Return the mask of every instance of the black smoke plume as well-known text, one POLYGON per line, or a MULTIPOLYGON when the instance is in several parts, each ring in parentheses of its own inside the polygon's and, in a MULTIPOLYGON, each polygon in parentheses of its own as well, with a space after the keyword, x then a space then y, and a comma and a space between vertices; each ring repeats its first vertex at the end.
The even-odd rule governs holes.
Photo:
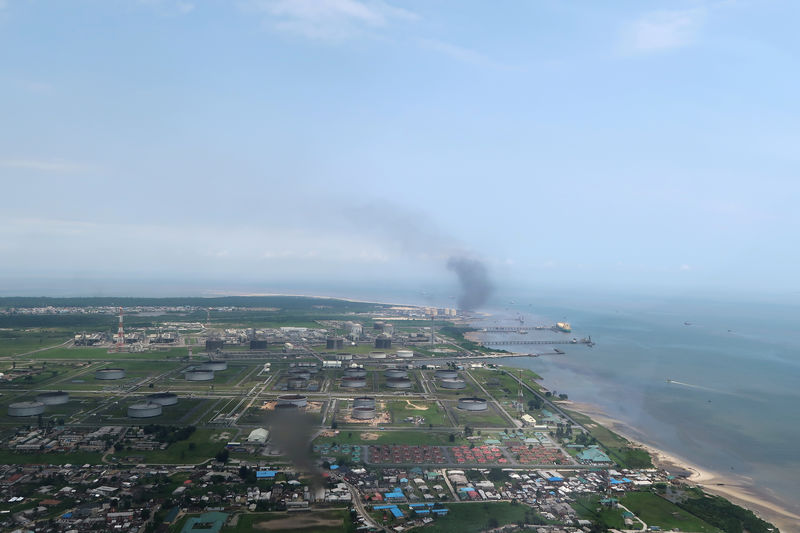
POLYGON ((460 292, 458 298, 458 306, 460 310, 471 311, 483 306, 487 301, 493 290, 493 286, 489 278, 488 271, 484 263, 477 259, 455 256, 448 258, 447 268, 456 273, 460 287, 460 292))

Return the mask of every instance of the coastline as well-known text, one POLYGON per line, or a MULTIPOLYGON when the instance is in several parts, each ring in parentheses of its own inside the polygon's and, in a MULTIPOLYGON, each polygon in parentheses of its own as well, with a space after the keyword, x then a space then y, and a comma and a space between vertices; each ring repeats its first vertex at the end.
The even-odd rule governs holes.
POLYGON ((750 510, 779 528, 782 533, 800 533, 800 516, 783 507, 782 503, 777 500, 768 488, 761 491, 754 490, 749 478, 745 478, 725 473, 715 472, 702 468, 687 460, 649 444, 642 443, 640 438, 633 436, 638 432, 626 423, 610 417, 596 405, 565 400, 556 402, 559 405, 587 416, 595 422, 613 431, 629 441, 635 446, 646 450, 651 456, 655 466, 676 475, 683 475, 690 484, 701 487, 705 492, 726 498, 733 503, 750 510))

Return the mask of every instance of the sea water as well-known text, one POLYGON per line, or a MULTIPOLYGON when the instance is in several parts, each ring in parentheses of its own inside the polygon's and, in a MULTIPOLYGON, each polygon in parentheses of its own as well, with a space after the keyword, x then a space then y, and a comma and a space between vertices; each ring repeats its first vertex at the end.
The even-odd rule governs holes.
MULTIPOLYGON (((540 374, 549 389, 568 394, 570 400, 591 403, 635 430, 635 438, 717 473, 749 478, 753 489, 796 513, 800 512, 800 318, 800 306, 728 301, 715 303, 697 299, 661 298, 616 299, 607 297, 602 302, 573 300, 566 306, 516 301, 494 312, 492 318, 481 322, 485 326, 519 324, 520 316, 529 325, 568 320, 574 329, 569 335, 550 332, 511 333, 491 338, 514 340, 592 338, 595 347, 576 345, 559 346, 567 355, 545 355, 535 358, 510 358, 502 360, 503 364, 528 368, 540 374)), ((517 352, 550 351, 547 346, 513 346, 517 352)))

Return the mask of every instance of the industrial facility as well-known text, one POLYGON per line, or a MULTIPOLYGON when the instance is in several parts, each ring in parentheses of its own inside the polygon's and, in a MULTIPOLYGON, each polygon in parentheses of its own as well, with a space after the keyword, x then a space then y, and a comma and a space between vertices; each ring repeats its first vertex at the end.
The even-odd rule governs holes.
POLYGON ((341 381, 341 387, 346 388, 362 388, 366 387, 366 377, 349 376, 345 376, 341 381))
POLYGON ((45 405, 60 405, 65 404, 69 402, 69 393, 62 391, 55 391, 53 392, 45 392, 38 394, 36 400, 41 403, 45 405))
POLYGON ((163 410, 161 405, 157 403, 146 401, 147 402, 136 403, 129 406, 127 412, 129 418, 149 418, 161 415, 163 410))
POLYGON ((196 369, 198 370, 189 370, 184 373, 185 379, 187 381, 208 381, 213 380, 215 375, 213 370, 202 370, 196 369))
POLYGON ((8 415, 14 417, 21 417, 36 416, 45 412, 45 404, 38 401, 25 401, 10 404, 8 407, 8 415))
POLYGON ((469 411, 484 411, 488 409, 488 403, 486 399, 477 397, 469 397, 465 398, 459 398, 457 405, 458 409, 469 411))
POLYGON ((277 406, 287 404, 291 404, 297 407, 307 407, 308 400, 306 396, 295 394, 290 395, 286 395, 278 396, 277 401, 277 406))
POLYGON ((162 406, 167 406, 174 405, 178 403, 178 397, 176 394, 167 392, 157 393, 151 394, 147 396, 147 401, 158 404, 162 406))
POLYGON ((222 371, 227 370, 228 366, 227 361, 208 361, 200 365, 199 370, 222 371))
POLYGON ((124 369, 118 368, 107 368, 95 371, 95 379, 102 380, 116 380, 124 378, 126 374, 124 369))

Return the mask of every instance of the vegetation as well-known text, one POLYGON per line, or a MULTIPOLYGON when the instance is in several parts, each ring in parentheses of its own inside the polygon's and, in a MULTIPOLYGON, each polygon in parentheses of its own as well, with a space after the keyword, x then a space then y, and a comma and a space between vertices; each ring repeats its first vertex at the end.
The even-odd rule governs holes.
POLYGON ((778 531, 772 525, 756 516, 753 512, 738 506, 721 497, 704 494, 698 497, 692 497, 683 502, 678 504, 683 509, 699 517, 727 533, 765 533, 778 531))
POLYGON ((705 521, 682 509, 675 504, 651 492, 630 492, 623 497, 622 503, 649 526, 657 526, 664 530, 676 528, 682 531, 689 531, 698 533, 709 532, 718 532, 719 530, 705 521))
POLYGON ((508 524, 545 524, 544 520, 527 506, 508 502, 496 502, 492 503, 466 504, 459 503, 448 506, 449 510, 448 514, 436 520, 422 530, 426 533, 466 533, 483 531, 508 524))

